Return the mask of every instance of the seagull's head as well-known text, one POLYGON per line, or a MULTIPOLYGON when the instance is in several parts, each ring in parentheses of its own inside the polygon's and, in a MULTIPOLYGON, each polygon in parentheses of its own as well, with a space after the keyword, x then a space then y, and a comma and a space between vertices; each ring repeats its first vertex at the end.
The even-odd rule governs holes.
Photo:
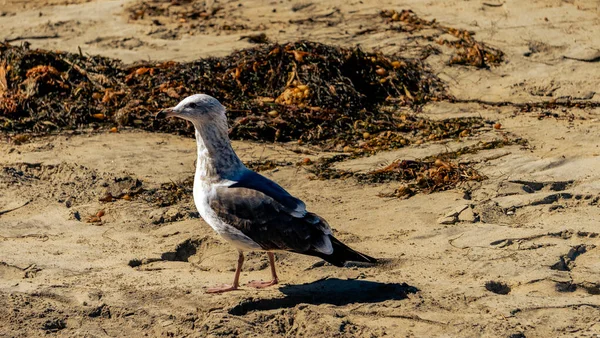
POLYGON ((190 121, 196 126, 201 126, 210 123, 226 121, 225 112, 225 108, 218 100, 211 96, 204 94, 196 94, 191 96, 187 97, 174 107, 163 109, 156 115, 156 119, 161 119, 169 117, 175 117, 190 121))

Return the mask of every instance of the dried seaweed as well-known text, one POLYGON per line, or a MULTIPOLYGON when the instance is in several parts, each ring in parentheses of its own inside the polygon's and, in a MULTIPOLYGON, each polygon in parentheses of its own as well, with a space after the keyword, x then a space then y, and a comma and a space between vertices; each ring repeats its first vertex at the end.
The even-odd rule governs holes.
POLYGON ((222 6, 207 6, 206 2, 187 0, 146 0, 136 2, 124 9, 129 15, 129 19, 145 24, 151 25, 157 28, 148 33, 151 35, 157 35, 159 38, 168 39, 180 38, 183 34, 188 34, 201 33, 209 29, 217 29, 220 31, 235 31, 248 29, 247 25, 241 22, 232 22, 228 24, 217 25, 217 19, 221 19, 232 14, 224 11, 222 6), (170 29, 160 27, 170 23, 175 23, 178 25, 170 29))
POLYGON ((406 32, 412 32, 428 28, 433 29, 438 32, 432 36, 447 34, 451 35, 456 39, 452 41, 446 38, 441 37, 436 40, 436 43, 450 47, 455 50, 455 54, 450 57, 449 65, 466 65, 481 68, 486 68, 492 65, 497 65, 504 61, 504 54, 501 50, 491 47, 484 43, 478 41, 473 37, 474 33, 466 30, 458 29, 442 25, 434 20, 428 21, 420 18, 412 10, 402 10, 398 12, 394 10, 385 10, 380 12, 380 16, 384 18, 393 25, 391 29, 406 32))
POLYGON ((354 178, 361 183, 381 183, 400 182, 404 184, 392 192, 379 194, 383 197, 407 198, 419 192, 428 193, 443 191, 456 187, 459 183, 467 181, 480 181, 486 179, 470 164, 458 163, 437 159, 433 161, 429 160, 397 160, 383 168, 365 173, 359 173, 345 170, 331 169, 331 164, 341 159, 339 158, 326 160, 309 170, 317 179, 341 179, 354 178))
POLYGON ((484 106, 503 107, 511 107, 516 108, 518 112, 538 112, 537 116, 539 120, 549 117, 560 119, 574 120, 575 116, 567 111, 566 108, 570 108, 591 109, 600 107, 600 102, 596 101, 570 98, 553 99, 548 101, 528 102, 494 101, 489 101, 478 99, 464 99, 450 98, 448 102, 455 103, 476 103, 484 106), (561 114, 553 112, 551 110, 562 109, 561 114))
POLYGON ((480 151, 485 150, 496 149, 511 145, 519 145, 525 149, 528 145, 528 141, 519 137, 515 138, 510 138, 506 137, 502 139, 497 139, 490 141, 481 141, 476 144, 460 148, 456 150, 442 153, 423 158, 422 160, 427 161, 434 161, 438 159, 445 161, 448 161, 459 158, 461 156, 467 154, 474 154, 480 151))
POLYGON ((370 181, 379 180, 394 180, 408 183, 401 186, 390 193, 383 193, 379 195, 382 197, 391 197, 404 198, 409 197, 418 192, 430 193, 452 189, 462 182, 471 181, 481 181, 487 178, 480 174, 471 164, 457 163, 437 159, 434 161, 416 161, 404 160, 396 161, 384 168, 367 174, 365 178, 370 181))
POLYGON ((393 133, 412 131, 417 121, 406 124, 402 116, 381 108, 382 105, 409 106, 446 98, 443 84, 420 61, 364 52, 360 48, 345 49, 312 42, 302 41, 283 45, 271 44, 235 52, 223 58, 208 58, 186 63, 169 62, 140 64, 127 66, 111 58, 37 50, 0 43, 0 57, 5 63, 7 89, 0 92, 0 130, 13 133, 44 133, 55 130, 125 126, 157 131, 191 134, 191 126, 183 122, 155 123, 153 116, 160 108, 174 105, 185 96, 200 92, 215 96, 228 107, 232 138, 268 141, 283 141, 296 140, 321 146, 326 149, 341 149, 346 146, 357 147, 385 147, 403 145, 402 139, 393 133))
MULTIPOLYGON (((343 154, 322 159, 308 170, 317 179, 344 179, 353 178, 362 183, 372 184, 398 182, 403 183, 392 192, 380 193, 380 197, 408 198, 419 192, 430 193, 452 189, 462 182, 471 181, 481 181, 487 178, 474 168, 475 163, 455 161, 460 155, 471 154, 484 150, 494 149, 515 144, 526 146, 526 141, 519 138, 513 139, 505 138, 486 142, 480 142, 474 145, 463 147, 455 151, 443 153, 416 160, 405 160, 399 159, 382 168, 368 172, 356 172, 331 168, 334 163, 364 156, 364 154, 355 153, 351 155, 343 154)), ((433 124, 437 123, 443 125, 446 121, 429 121, 433 124)))
POLYGON ((374 153, 381 150, 400 148, 412 144, 419 144, 430 141, 437 141, 449 139, 457 139, 463 137, 467 137, 477 133, 485 124, 483 120, 477 117, 451 118, 443 120, 433 120, 417 116, 413 114, 397 114, 395 120, 395 125, 389 126, 387 131, 378 131, 372 127, 374 124, 363 126, 360 121, 355 123, 354 130, 362 133, 363 140, 356 143, 356 147, 347 146, 340 150, 365 155, 374 153))

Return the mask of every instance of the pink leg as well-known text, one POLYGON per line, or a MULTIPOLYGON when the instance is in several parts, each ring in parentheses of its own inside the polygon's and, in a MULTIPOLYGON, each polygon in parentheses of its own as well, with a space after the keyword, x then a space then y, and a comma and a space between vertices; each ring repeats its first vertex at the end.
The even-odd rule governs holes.
POLYGON ((267 252, 269 259, 272 277, 272 280, 267 282, 261 281, 252 281, 248 283, 249 286, 257 288, 265 288, 274 285, 278 283, 278 279, 275 267, 275 263, 274 254, 271 252, 267 252))
POLYGON ((244 260, 244 256, 242 251, 239 251, 238 262, 235 274, 234 279, 233 285, 220 285, 222 286, 208 288, 205 293, 220 293, 237 290, 239 286, 239 278, 244 260))

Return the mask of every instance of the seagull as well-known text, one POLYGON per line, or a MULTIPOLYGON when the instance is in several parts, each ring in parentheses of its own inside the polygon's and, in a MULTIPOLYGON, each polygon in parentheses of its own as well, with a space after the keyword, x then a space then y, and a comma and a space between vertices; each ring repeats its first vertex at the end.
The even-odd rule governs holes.
POLYGON ((267 253, 272 277, 271 281, 252 281, 247 285, 257 288, 264 288, 279 283, 275 267, 274 251, 286 251, 319 257, 335 266, 343 266, 346 261, 377 263, 376 259, 351 249, 333 236, 331 228, 323 218, 307 210, 304 202, 290 194, 275 182, 247 168, 233 150, 228 134, 228 125, 224 106, 215 98, 205 94, 197 94, 185 98, 175 107, 163 109, 156 116, 157 120, 174 117, 189 121, 194 125, 197 148, 197 159, 193 190, 194 201, 200 215, 219 235, 234 246, 238 251, 238 259, 233 284, 207 288, 206 293, 221 293, 239 289, 239 279, 244 259, 244 251, 262 251, 267 253))

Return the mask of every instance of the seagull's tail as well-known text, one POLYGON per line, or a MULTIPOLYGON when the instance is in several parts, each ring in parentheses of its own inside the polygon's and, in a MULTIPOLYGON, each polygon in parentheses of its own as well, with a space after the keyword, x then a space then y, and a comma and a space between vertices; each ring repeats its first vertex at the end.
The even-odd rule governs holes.
POLYGON ((333 247, 333 253, 329 255, 324 254, 319 252, 315 252, 316 255, 335 266, 342 267, 344 263, 350 261, 354 262, 377 263, 377 259, 374 258, 356 251, 344 244, 330 234, 329 238, 333 247))

